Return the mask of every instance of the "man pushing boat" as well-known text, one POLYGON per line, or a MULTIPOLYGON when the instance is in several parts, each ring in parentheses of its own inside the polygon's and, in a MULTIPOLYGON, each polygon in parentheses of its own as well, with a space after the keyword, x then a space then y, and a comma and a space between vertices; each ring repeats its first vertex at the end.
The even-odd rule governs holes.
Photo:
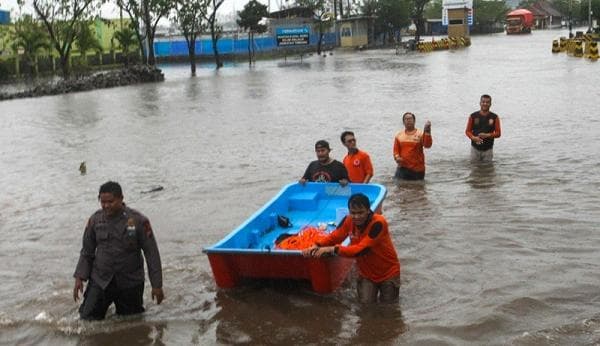
POLYGON ((354 257, 359 270, 359 275, 357 281, 357 289, 358 299, 364 303, 375 303, 378 299, 382 302, 397 302, 399 298, 400 276, 400 263, 388 229, 388 223, 383 215, 374 213, 370 208, 370 201, 366 195, 359 193, 351 195, 348 201, 349 216, 345 217, 334 231, 316 240, 313 246, 303 250, 303 256, 316 258, 326 256, 335 256, 354 257), (350 244, 346 246, 340 244, 349 236, 350 244))

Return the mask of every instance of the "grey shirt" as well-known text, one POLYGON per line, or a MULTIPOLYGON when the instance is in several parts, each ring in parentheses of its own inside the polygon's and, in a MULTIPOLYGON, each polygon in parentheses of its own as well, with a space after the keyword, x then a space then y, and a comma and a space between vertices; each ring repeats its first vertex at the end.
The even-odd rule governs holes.
POLYGON ((162 288, 162 269, 159 251, 149 220, 141 213, 133 209, 124 206, 123 210, 118 214, 108 218, 101 209, 95 212, 90 218, 84 232, 83 239, 83 244, 74 276, 84 280, 90 279, 100 286, 105 289, 113 278, 118 288, 127 288, 143 284, 144 280, 144 266, 142 256, 142 250, 146 260, 150 282, 153 288, 162 288))

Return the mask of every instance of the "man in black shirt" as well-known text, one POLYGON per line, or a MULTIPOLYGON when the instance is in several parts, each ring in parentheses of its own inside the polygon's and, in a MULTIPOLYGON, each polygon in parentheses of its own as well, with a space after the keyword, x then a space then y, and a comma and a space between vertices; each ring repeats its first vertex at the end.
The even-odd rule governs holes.
POLYGON ((303 176, 299 181, 303 185, 306 181, 313 182, 338 182, 344 187, 348 182, 348 174, 344 165, 340 162, 329 157, 329 154, 331 150, 328 142, 324 140, 318 140, 315 145, 315 150, 318 160, 312 161, 308 166, 303 176))
POLYGON ((469 117, 465 134, 471 141, 471 161, 477 161, 490 162, 493 158, 493 152, 494 138, 499 138, 501 135, 500 121, 499 116, 489 110, 492 103, 491 96, 483 94, 480 99, 480 110, 471 114, 469 117))

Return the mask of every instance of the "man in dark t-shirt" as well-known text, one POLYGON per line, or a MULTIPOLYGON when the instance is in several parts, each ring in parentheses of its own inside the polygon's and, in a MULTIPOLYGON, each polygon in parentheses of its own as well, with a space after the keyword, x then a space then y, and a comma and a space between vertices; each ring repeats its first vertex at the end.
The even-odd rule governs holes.
POLYGON ((303 185, 306 181, 313 182, 338 182, 344 187, 348 182, 348 174, 344 165, 340 162, 329 157, 329 154, 331 150, 328 142, 324 140, 318 140, 315 145, 315 151, 317 156, 317 160, 311 162, 308 166, 303 176, 299 181, 303 185))
POLYGON ((491 96, 483 94, 480 99, 480 110, 471 114, 468 119, 467 127, 465 131, 466 136, 471 140, 471 160, 475 162, 491 162, 493 158, 493 151, 494 139, 501 137, 501 131, 500 120, 497 114, 490 111, 492 101, 491 96))

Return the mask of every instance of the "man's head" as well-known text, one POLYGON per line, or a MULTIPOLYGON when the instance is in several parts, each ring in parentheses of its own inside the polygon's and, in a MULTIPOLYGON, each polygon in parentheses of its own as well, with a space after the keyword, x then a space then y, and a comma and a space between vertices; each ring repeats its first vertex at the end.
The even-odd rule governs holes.
POLYGON ((485 94, 480 97, 480 107, 481 111, 486 112, 488 112, 490 108, 492 103, 492 99, 490 95, 485 94))
POLYGON ((354 194, 349 198, 348 203, 349 214, 353 221, 355 225, 360 226, 364 226, 368 220, 371 213, 370 206, 370 202, 367 196, 361 193, 356 193, 358 194, 354 194))
POLYGON ((343 144, 348 150, 349 152, 352 151, 356 151, 357 147, 356 146, 356 139, 354 133, 351 131, 344 131, 341 135, 340 139, 343 144))
POLYGON ((407 130, 412 130, 416 127, 415 126, 416 119, 414 114, 410 112, 407 112, 403 114, 403 119, 402 117, 403 123, 404 125, 407 130))
POLYGON ((315 150, 317 157, 320 162, 325 163, 329 161, 329 154, 331 150, 328 142, 324 140, 320 140, 316 142, 315 146, 315 150))
POLYGON ((109 181, 100 186, 98 198, 100 202, 102 208, 106 215, 112 216, 119 212, 123 207, 123 196, 121 186, 117 182, 109 181))

